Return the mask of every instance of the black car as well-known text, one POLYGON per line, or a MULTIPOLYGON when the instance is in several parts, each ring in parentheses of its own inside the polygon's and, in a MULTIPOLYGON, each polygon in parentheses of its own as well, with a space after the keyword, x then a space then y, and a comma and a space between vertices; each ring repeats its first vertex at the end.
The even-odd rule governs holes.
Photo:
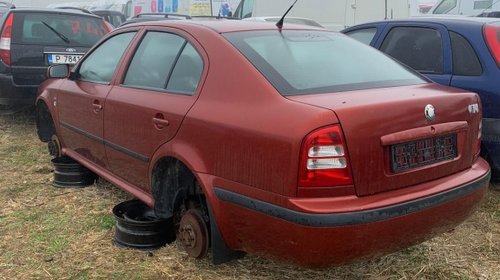
POLYGON ((110 31, 109 25, 105 23, 103 19, 95 15, 73 10, 21 8, 8 8, 0 18, 1 29, 0 42, 0 113, 6 114, 27 106, 33 106, 37 89, 40 83, 46 79, 46 71, 48 66, 54 64, 75 64, 85 52, 103 36, 110 31))

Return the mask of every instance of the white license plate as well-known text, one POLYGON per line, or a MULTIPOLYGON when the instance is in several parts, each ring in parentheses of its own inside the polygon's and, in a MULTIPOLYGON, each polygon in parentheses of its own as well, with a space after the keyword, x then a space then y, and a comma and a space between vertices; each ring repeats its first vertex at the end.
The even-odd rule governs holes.
POLYGON ((49 64, 74 64, 78 62, 79 60, 83 55, 81 54, 48 54, 48 60, 49 64))

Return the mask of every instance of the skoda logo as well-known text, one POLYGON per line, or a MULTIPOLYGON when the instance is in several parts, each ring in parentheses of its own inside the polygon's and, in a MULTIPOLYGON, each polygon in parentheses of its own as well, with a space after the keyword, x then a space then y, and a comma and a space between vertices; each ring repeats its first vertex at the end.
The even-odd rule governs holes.
POLYGON ((66 51, 69 52, 76 52, 76 49, 72 48, 67 48, 66 51))
POLYGON ((435 118, 435 108, 430 104, 429 104, 425 106, 424 114, 426 119, 429 121, 433 121, 435 118))

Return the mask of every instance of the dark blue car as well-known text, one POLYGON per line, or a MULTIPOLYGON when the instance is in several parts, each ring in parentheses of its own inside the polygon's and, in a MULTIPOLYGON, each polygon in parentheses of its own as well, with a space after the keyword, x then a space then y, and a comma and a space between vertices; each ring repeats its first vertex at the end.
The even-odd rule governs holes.
POLYGON ((429 17, 418 17, 404 20, 396 20, 373 22, 350 27, 341 32, 382 51, 407 65, 436 82, 444 85, 456 87, 476 92, 480 95, 483 107, 482 138, 482 156, 489 160, 497 180, 500 174, 500 19, 496 18, 450 17, 443 18, 429 17))

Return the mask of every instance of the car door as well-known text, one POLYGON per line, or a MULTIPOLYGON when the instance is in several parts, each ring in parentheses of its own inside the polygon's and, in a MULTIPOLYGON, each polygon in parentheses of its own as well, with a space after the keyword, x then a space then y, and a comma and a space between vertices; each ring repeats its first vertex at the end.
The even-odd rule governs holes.
POLYGON ((119 34, 108 39, 90 53, 81 63, 76 71, 71 75, 75 78, 63 80, 58 93, 57 98, 54 102, 58 112, 61 130, 61 137, 64 147, 68 148, 76 152, 82 156, 99 165, 105 167, 107 166, 103 138, 103 109, 105 105, 105 99, 111 88, 111 82, 118 63, 130 42, 134 36, 136 32, 128 32, 119 34))
POLYGON ((396 23, 389 23, 379 38, 374 44, 374 47, 389 55, 438 83, 445 85, 450 85, 452 75, 451 54, 451 49, 449 35, 446 28, 442 25, 429 23, 396 23))
POLYGON ((148 176, 149 163, 157 148, 174 137, 184 117, 195 101, 204 66, 202 57, 193 44, 183 36, 170 32, 158 30, 148 30, 142 39, 123 74, 121 85, 114 87, 110 92, 106 100, 104 126, 106 146, 106 151, 111 169, 114 173, 136 186, 145 189, 149 189, 148 176))

